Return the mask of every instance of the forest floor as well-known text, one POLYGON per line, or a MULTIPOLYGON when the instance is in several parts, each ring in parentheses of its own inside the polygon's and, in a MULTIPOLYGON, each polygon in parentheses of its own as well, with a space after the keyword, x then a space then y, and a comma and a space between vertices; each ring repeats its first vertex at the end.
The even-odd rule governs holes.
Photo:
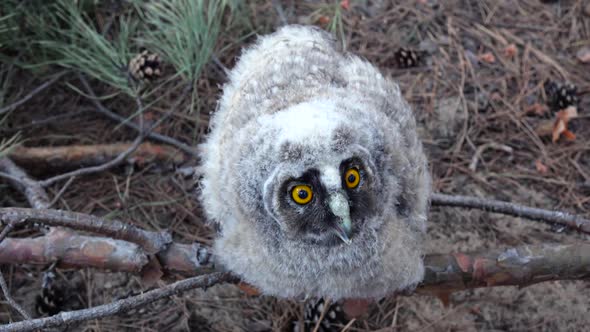
MULTIPOLYGON (((281 14, 288 23, 315 24, 334 31, 347 50, 364 57, 396 81, 415 112, 433 176, 433 188, 436 192, 476 196, 571 212, 590 217, 590 64, 580 61, 578 51, 590 45, 590 9, 586 1, 469 1, 404 0, 396 1, 350 1, 350 7, 334 11, 334 5, 303 1, 267 1, 252 2, 247 9, 248 20, 258 34, 268 33, 282 24, 281 14), (557 111, 539 106, 550 102, 544 87, 545 82, 572 83, 577 87, 579 117, 571 120, 567 128, 577 136, 571 141, 562 136, 554 143, 550 131, 557 111), (402 69, 395 57, 400 48, 418 51, 421 59, 416 67, 402 69)), ((546 282, 525 288, 497 287, 455 293, 446 307, 436 298, 424 296, 387 298, 372 304, 367 314, 350 325, 349 331, 583 331, 590 325, 590 284, 586 281, 546 282)), ((76 178, 53 207, 98 215, 115 217, 147 229, 170 229, 176 242, 211 242, 215 231, 205 224, 201 208, 194 196, 194 183, 169 165, 147 164, 139 166, 124 165, 101 173, 76 178)), ((288 330, 301 314, 301 303, 262 296, 249 296, 232 285, 219 285, 207 290, 188 292, 135 311, 69 328, 82 331, 249 331, 288 330)), ((75 75, 69 75, 12 112, 3 130, 8 135, 21 131, 25 147, 110 143, 134 140, 136 133, 94 111, 95 105, 68 85, 81 86, 75 75)), ((427 235, 427 252, 472 251, 534 243, 573 243, 590 240, 586 236, 554 226, 506 216, 456 208, 436 207, 430 211, 427 235)), ((57 280, 67 299, 64 310, 95 306, 142 290, 139 278, 131 275, 91 270, 57 270, 57 280)), ((208 63, 197 83, 198 113, 176 112, 157 127, 156 131, 195 146, 205 137, 208 121, 225 79, 217 64, 208 63)), ((15 299, 32 312, 41 289, 44 266, 2 266, 15 299)), ((232 30, 222 32, 215 54, 226 67, 232 68, 241 48, 255 40, 255 34, 232 30)), ((28 206, 25 198, 0 178, 0 206, 28 206)), ((134 112, 134 101, 128 97, 104 100, 105 106, 127 117, 134 112)), ((156 120, 180 94, 172 91, 152 106, 145 117, 156 120)), ((34 176, 42 179, 63 171, 22 165, 34 176)), ((23 74, 16 87, 24 92, 41 83, 23 74)), ((18 317, 4 304, 0 308, 0 323, 18 317)), ((100 96, 112 93, 106 85, 94 84, 100 96)), ((48 187, 50 197, 58 193, 64 182, 48 187)), ((16 231, 15 236, 36 235, 32 229, 16 231)), ((195 159, 177 167, 197 165, 195 159)))

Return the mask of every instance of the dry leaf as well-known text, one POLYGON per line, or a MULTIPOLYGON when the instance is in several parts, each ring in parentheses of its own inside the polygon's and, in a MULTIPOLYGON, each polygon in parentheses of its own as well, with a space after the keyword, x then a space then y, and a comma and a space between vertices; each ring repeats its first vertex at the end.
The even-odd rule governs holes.
POLYGON ((249 284, 244 282, 241 282, 237 284, 238 288, 246 294, 250 296, 259 296, 261 293, 258 289, 253 286, 249 284))
POLYGON ((524 110, 525 114, 528 114, 533 113, 536 115, 542 116, 543 115, 549 111, 548 107, 546 105, 538 103, 536 103, 534 104, 529 106, 524 110))
POLYGON ((141 280, 142 284, 147 288, 151 287, 156 285, 161 279, 164 274, 162 270, 162 266, 156 258, 151 257, 148 262, 143 268, 141 272, 141 280))
POLYGON ((552 135, 552 142, 556 142, 564 131, 566 130, 566 126, 564 120, 557 118, 553 126, 552 135))
POLYGON ((566 124, 572 119, 578 117, 577 108, 573 106, 570 106, 558 112, 557 113, 557 117, 563 119, 566 123, 566 124))
POLYGON ((542 161, 538 159, 535 162, 535 166, 538 173, 545 175, 548 171, 548 167, 541 162, 542 161))
POLYGON ((578 51, 576 55, 579 61, 580 61, 583 63, 590 63, 590 47, 584 47, 578 51))
POLYGON ((493 101, 498 101, 502 100, 502 95, 498 92, 493 92, 490 96, 490 100, 493 101))
POLYGON ((555 142, 559 139, 562 133, 567 140, 571 141, 575 140, 576 136, 572 132, 567 129, 567 125, 570 120, 578 116, 576 107, 570 106, 565 109, 557 112, 555 122, 553 126, 552 135, 552 141, 555 142))
POLYGON ((505 57, 512 58, 516 56, 518 51, 516 46, 515 44, 511 44, 504 48, 503 53, 505 57))
POLYGON ((373 301, 366 299, 347 299, 343 301, 342 308, 348 318, 359 318, 368 312, 369 306, 373 301))
POLYGON ((340 3, 341 8, 343 8, 345 10, 349 10, 350 8, 350 0, 342 0, 340 3))
POLYGON ((483 62, 489 63, 493 63, 495 62, 495 58, 493 54, 491 52, 487 52, 487 53, 480 54, 478 57, 479 60, 483 62))
POLYGON ((318 18, 318 22, 321 24, 328 24, 330 22, 330 18, 327 16, 323 15, 318 18))
POLYGON ((566 139, 566 140, 570 141, 574 141, 576 139, 576 135, 572 132, 568 130, 565 130, 562 134, 566 139))

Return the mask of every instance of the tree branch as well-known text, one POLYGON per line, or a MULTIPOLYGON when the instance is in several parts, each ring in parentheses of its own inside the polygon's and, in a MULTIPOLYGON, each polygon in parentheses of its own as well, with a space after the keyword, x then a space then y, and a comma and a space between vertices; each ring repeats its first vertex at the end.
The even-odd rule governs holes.
POLYGON ((590 220, 581 216, 559 211, 553 211, 525 206, 508 202, 499 201, 466 196, 439 194, 441 193, 435 193, 431 195, 432 206, 448 206, 478 209, 486 211, 525 218, 536 221, 541 221, 559 224, 576 230, 583 233, 590 234, 590 220))
POLYGON ((581 280, 590 278, 590 244, 583 243, 569 245, 555 244, 527 245, 500 250, 496 249, 471 253, 433 254, 426 256, 425 261, 426 272, 424 280, 417 290, 420 293, 428 293, 440 291, 450 292, 482 287, 509 286, 525 286, 545 281, 564 280, 581 280))
POLYGON ((45 180, 39 181, 41 186, 46 187, 55 183, 62 180, 77 176, 94 173, 101 172, 116 166, 123 162, 125 160, 139 147, 143 140, 144 136, 139 134, 138 137, 133 141, 132 145, 127 148, 124 152, 120 154, 115 158, 103 164, 89 167, 83 168, 63 174, 58 175, 45 180))
MULTIPOLYGON (((12 150, 9 156, 16 163, 22 165, 30 165, 38 168, 42 166, 52 168, 73 168, 83 166, 93 166, 105 163, 113 159, 122 154, 131 147, 131 143, 116 143, 114 144, 81 145, 42 147, 26 147, 20 146, 12 150)), ((185 161, 184 153, 168 145, 160 145, 144 142, 127 158, 127 162, 144 164, 153 162, 181 164, 185 161)))
POLYGON ((171 235, 167 232, 163 231, 159 232, 152 232, 141 229, 132 225, 126 224, 117 220, 105 220, 101 218, 86 214, 61 210, 43 209, 15 208, 0 208, 0 220, 6 223, 12 223, 16 225, 28 222, 36 222, 52 226, 61 226, 76 230, 91 232, 138 244, 149 254, 153 254, 162 251, 172 240, 171 235))
POLYGON ((137 245, 129 242, 99 237, 83 236, 64 229, 54 228, 46 235, 35 238, 8 238, 0 243, 0 264, 22 264, 47 265, 57 261, 60 268, 84 268, 88 267, 108 270, 139 273, 148 262, 148 258, 145 252, 137 245))

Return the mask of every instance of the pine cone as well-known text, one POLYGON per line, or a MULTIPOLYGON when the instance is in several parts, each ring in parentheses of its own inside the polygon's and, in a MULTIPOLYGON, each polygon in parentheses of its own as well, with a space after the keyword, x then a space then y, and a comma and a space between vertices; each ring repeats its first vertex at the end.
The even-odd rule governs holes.
POLYGON ((394 58, 396 63, 399 68, 407 68, 416 67, 419 63, 421 59, 421 52, 404 48, 399 48, 394 54, 394 58))
POLYGON ((48 288, 42 288, 42 295, 37 295, 36 300, 35 306, 38 316, 52 316, 62 311, 65 301, 65 297, 63 291, 59 288, 53 287, 48 288))
POLYGON ((139 54, 134 57, 129 63, 128 68, 132 76, 137 80, 151 80, 157 77, 161 76, 161 59, 157 54, 148 52, 146 49, 139 54))
POLYGON ((549 81, 544 84, 545 92, 547 96, 548 100, 547 105, 554 111, 558 111, 566 108, 570 106, 577 107, 578 102, 577 91, 577 87, 571 83, 567 83, 563 84, 549 81))
POLYGON ((39 316, 51 316, 56 314, 63 310, 63 306, 65 302, 64 290, 55 282, 56 275, 51 271, 43 273, 43 282, 41 295, 37 295, 35 306, 36 311, 39 316))
MULTIPOLYGON (((326 301, 322 298, 315 302, 306 303, 304 319, 304 331, 312 331, 315 327, 320 319, 321 315, 325 310, 324 316, 319 326, 318 331, 322 332, 341 331, 343 326, 347 324, 349 320, 347 319, 343 310, 339 303, 330 303, 329 307, 325 309, 326 301)), ((301 331, 298 328, 298 322, 295 322, 293 331, 301 331)))

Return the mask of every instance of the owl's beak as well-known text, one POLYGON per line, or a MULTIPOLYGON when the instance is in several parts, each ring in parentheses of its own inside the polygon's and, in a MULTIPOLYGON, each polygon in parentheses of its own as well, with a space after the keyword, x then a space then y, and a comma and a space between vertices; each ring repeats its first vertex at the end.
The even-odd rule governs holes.
POLYGON ((347 244, 351 244, 352 240, 350 239, 352 228, 352 224, 350 214, 350 209, 348 201, 344 193, 340 192, 337 192, 330 194, 328 202, 329 207, 333 214, 338 217, 338 221, 334 226, 334 230, 336 234, 343 242, 347 244))

